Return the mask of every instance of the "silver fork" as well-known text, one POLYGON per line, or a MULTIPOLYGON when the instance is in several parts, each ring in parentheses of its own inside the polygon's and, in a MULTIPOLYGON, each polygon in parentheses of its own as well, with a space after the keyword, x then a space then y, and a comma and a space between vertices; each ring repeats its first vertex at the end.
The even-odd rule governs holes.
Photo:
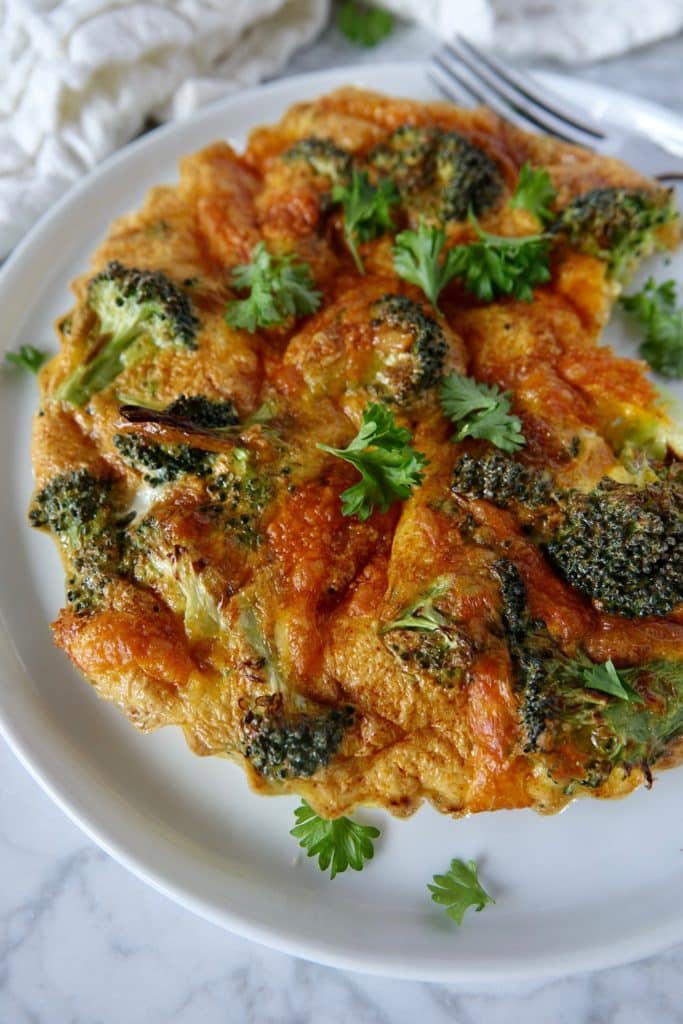
POLYGON ((474 100, 489 107, 508 120, 527 130, 541 131, 565 141, 619 158, 639 169, 643 173, 662 181, 683 181, 683 160, 643 134, 630 133, 609 123, 596 120, 545 87, 529 75, 522 73, 459 35, 450 43, 445 44, 432 58, 429 71, 431 79, 445 96, 458 102, 474 100))

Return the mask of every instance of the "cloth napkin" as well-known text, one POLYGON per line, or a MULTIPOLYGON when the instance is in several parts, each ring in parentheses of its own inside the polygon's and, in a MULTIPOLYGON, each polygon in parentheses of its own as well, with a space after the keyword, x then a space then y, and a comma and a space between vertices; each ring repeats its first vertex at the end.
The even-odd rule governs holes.
MULTIPOLYGON (((313 40, 329 18, 329 0, 123 0, 0 0, 0 258, 6 254, 45 210, 74 183, 109 154, 139 133, 150 115, 161 119, 186 116, 207 101, 253 84, 282 70, 295 50, 313 40)), ((648 0, 645 17, 642 0, 380 0, 382 5, 448 38, 457 30, 508 53, 554 56, 571 62, 613 54, 676 31, 683 26, 683 0, 648 0)))

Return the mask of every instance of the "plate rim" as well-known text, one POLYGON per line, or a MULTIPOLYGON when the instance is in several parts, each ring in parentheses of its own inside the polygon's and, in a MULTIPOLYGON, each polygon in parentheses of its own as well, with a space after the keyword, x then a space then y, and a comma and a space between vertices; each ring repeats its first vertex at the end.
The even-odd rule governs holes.
MULTIPOLYGON (((188 890, 183 881, 169 879, 163 867, 148 865, 142 855, 130 852, 131 843, 108 828, 108 822, 97 822, 82 795, 63 791, 65 785, 51 775, 40 752, 31 751, 31 744, 0 698, 0 733, 19 761, 55 804, 95 843, 131 873, 192 912, 232 932, 276 950, 330 966, 370 975, 443 983, 533 981, 596 969, 596 961, 601 969, 625 963, 659 952, 683 938, 683 920, 600 946, 549 955, 541 961, 505 966, 498 961, 478 966, 470 962, 460 969, 457 962, 419 966, 391 955, 375 953, 371 961, 363 960, 331 941, 311 942, 293 932, 284 933, 254 922, 238 912, 233 913, 188 890)), ((166 124, 118 150, 79 181, 30 229, 0 270, 0 294, 23 274, 26 262, 32 260, 35 243, 86 189, 144 148, 153 148, 191 122, 198 126, 219 114, 243 107, 252 98, 300 88, 320 91, 349 82, 363 83, 363 79, 381 77, 400 81, 401 72, 425 76, 425 62, 394 61, 378 65, 356 64, 292 75, 213 101, 187 119, 166 124)), ((579 81, 582 91, 639 106, 643 110, 683 131, 683 117, 666 108, 608 87, 579 81)), ((571 77, 544 71, 538 77, 559 89, 577 83, 571 77)), ((11 671, 26 672, 13 649, 6 655, 0 649, 0 669, 14 659, 11 671)), ((0 609, 0 626, 12 643, 0 609)), ((388 83, 383 87, 393 94, 397 91, 388 83)))

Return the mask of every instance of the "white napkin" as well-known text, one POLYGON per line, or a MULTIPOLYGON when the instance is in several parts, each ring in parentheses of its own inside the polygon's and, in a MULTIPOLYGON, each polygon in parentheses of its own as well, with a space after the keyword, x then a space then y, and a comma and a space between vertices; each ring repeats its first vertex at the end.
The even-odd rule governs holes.
POLYGON ((183 116, 206 101, 240 87, 252 85, 283 67, 296 48, 313 40, 328 19, 329 0, 63 0, 6 0, 0 0, 0 258, 8 252, 41 214, 76 181, 108 155, 139 133, 149 115, 183 116))
MULTIPOLYGON (((257 82, 283 68, 295 49, 311 41, 327 21, 330 0, 29 0, 0 0, 0 258, 8 252, 38 217, 78 178, 139 132, 148 116, 183 117, 209 100, 257 82)), ((457 30, 509 53, 544 54, 567 60, 585 60, 616 53, 683 27, 683 0, 648 0, 644 17, 643 0, 381 0, 383 5, 447 38, 457 30)))
POLYGON ((566 62, 584 62, 616 55, 659 38, 674 34, 683 27, 683 0, 377 0, 378 4, 409 19, 415 20, 447 39, 457 31, 507 54, 518 56, 542 56, 566 62))
POLYGON ((675 34, 683 27, 683 0, 491 0, 495 15, 495 24, 492 43, 498 50, 513 55, 541 55, 567 62, 586 62, 616 55, 660 38, 675 34))

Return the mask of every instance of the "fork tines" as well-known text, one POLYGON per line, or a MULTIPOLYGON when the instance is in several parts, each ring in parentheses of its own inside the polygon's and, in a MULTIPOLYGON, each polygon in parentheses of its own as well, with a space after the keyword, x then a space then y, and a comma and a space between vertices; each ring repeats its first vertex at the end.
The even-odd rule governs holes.
POLYGON ((474 101, 486 105, 505 118, 524 128, 540 130, 571 143, 587 147, 606 137, 599 125, 565 100, 559 98, 530 77, 480 49, 459 35, 452 43, 446 43, 432 58, 432 77, 438 88, 452 99, 474 101))

